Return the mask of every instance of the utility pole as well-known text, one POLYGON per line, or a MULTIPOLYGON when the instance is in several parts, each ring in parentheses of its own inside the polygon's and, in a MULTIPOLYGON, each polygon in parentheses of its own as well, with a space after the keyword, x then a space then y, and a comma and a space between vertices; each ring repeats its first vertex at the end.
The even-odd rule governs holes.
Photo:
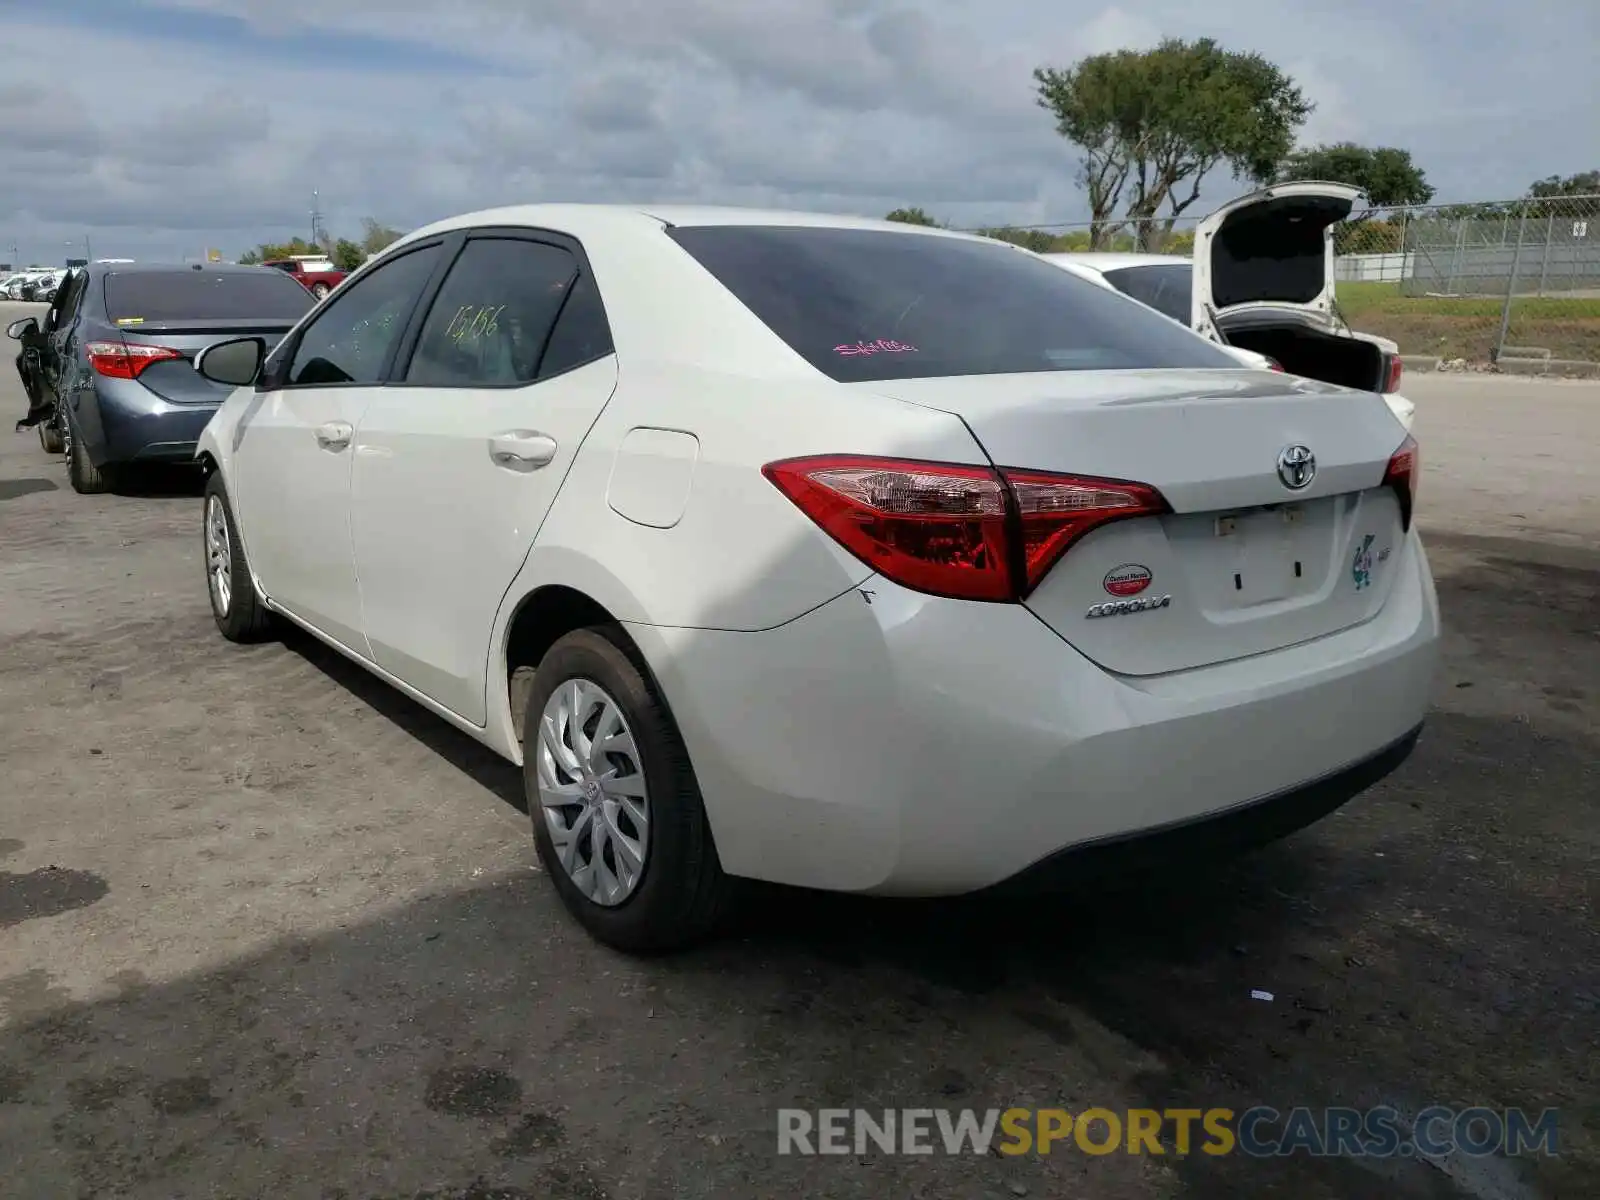
POLYGON ((320 201, 319 192, 313 191, 313 206, 311 211, 312 241, 314 245, 321 246, 323 242, 323 231, 321 222, 320 201))

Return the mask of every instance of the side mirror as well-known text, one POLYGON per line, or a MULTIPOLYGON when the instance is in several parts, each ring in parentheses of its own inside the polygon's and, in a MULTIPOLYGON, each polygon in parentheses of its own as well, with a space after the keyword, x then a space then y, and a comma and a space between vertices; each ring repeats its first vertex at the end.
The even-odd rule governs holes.
POLYGON ((8 337, 14 340, 19 340, 31 333, 37 332, 38 328, 37 319, 31 316, 11 322, 6 331, 8 337))
POLYGON ((259 337, 245 337, 212 344, 197 353, 194 360, 194 368, 203 377, 213 382, 234 387, 247 386, 255 382, 266 355, 265 340, 259 337))

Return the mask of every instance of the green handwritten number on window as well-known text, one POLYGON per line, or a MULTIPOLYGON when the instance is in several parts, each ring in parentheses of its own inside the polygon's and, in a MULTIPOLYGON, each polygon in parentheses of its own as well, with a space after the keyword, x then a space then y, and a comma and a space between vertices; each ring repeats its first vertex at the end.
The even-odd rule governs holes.
POLYGON ((498 320, 506 305, 495 306, 466 304, 459 307, 452 316, 445 329, 445 337, 459 345, 469 341, 475 341, 495 335, 499 328, 498 320))

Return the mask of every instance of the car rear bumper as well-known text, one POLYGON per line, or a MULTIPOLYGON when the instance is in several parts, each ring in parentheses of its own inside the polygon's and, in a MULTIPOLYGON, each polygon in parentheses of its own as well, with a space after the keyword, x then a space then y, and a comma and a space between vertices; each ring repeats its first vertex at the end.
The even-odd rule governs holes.
POLYGON ((672 707, 693 761, 724 867, 734 874, 803 886, 898 895, 940 895, 979 891, 1018 877, 1019 885, 1072 871, 1066 852, 1153 834, 1168 848, 1205 823, 1231 838, 1258 816, 1256 835, 1278 836, 1320 817, 1397 766, 1427 710, 1438 652, 1439 618, 1432 579, 1421 543, 1413 532, 1401 557, 1402 574, 1381 614, 1361 626, 1297 646, 1205 668, 1140 679, 1111 675, 1082 657, 1021 606, 977 604, 923 597, 877 578, 850 592, 781 627, 759 633, 634 628, 672 707))
POLYGON ((193 459, 200 434, 220 405, 215 402, 178 405, 164 400, 135 381, 99 379, 93 390, 99 419, 100 439, 89 438, 90 457, 97 464, 143 462, 181 462, 193 459))
POLYGON ((1094 880, 1124 879, 1133 874, 1152 876, 1164 869, 1213 860, 1263 846, 1314 823, 1387 777, 1410 757, 1423 731, 1420 725, 1364 760, 1280 793, 1156 828, 1113 836, 1061 849, 997 885, 992 891, 1005 894, 1048 892, 1094 880))

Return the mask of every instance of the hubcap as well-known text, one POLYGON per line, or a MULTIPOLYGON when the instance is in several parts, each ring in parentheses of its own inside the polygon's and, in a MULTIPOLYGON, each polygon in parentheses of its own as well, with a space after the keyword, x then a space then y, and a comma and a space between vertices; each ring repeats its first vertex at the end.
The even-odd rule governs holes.
POLYGON ((540 720, 536 767, 539 800, 551 840, 563 869, 586 898, 606 907, 621 904, 638 888, 649 853, 650 808, 639 752, 620 706, 609 693, 594 681, 578 678, 563 682, 546 702, 540 720))
POLYGON ((209 580, 213 601, 219 614, 226 615, 230 609, 232 589, 231 568, 231 544, 226 515, 220 497, 213 495, 207 499, 205 529, 205 540, 209 580))

